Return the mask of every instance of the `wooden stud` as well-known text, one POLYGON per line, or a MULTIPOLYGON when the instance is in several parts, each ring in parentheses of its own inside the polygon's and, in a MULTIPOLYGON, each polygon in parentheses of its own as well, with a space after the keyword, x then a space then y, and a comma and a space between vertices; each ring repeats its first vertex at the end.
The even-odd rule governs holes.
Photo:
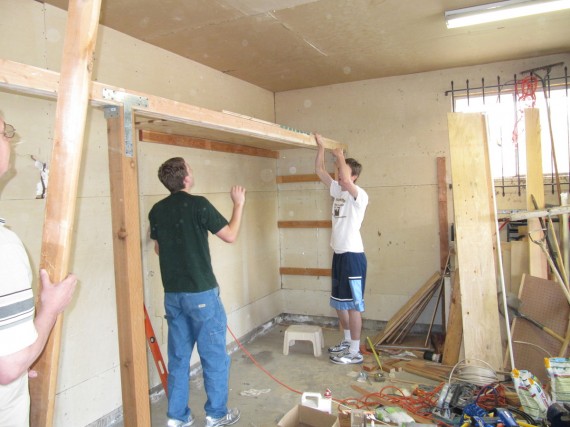
POLYGON ((140 215, 137 173, 136 141, 133 134, 133 157, 126 157, 125 130, 123 109, 119 108, 120 114, 107 118, 109 167, 111 194, 112 226, 117 314, 124 424, 135 427, 150 426, 149 382, 148 377, 146 339, 144 321, 144 305, 140 224, 140 215))
POLYGON ((331 276, 331 269, 319 268, 306 268, 284 267, 280 267, 280 274, 285 275, 295 275, 316 276, 331 276))
MULTIPOLYGON (((176 126, 182 135, 205 137, 202 133, 208 131, 208 139, 219 141, 252 146, 259 145, 267 149, 295 148, 293 147, 317 149, 313 135, 295 131, 277 124, 243 118, 238 115, 215 111, 143 93, 117 87, 94 81, 91 84, 90 98, 94 106, 121 105, 119 101, 109 100, 108 93, 123 93, 148 100, 146 107, 133 106, 136 112, 138 128, 152 127, 151 121, 168 121, 169 125, 176 126), (153 119, 143 124, 141 118, 153 119)), ((13 61, 2 59, 0 63, 0 87, 14 91, 49 97, 56 97, 58 90, 59 73, 53 71, 18 63, 13 61)), ((323 143, 326 149, 342 148, 346 150, 348 145, 323 137, 323 143)))
POLYGON ((458 272, 457 269, 453 275, 451 296, 451 300, 449 318, 449 322, 447 326, 444 347, 442 363, 445 365, 454 365, 459 361, 463 332, 463 324, 461 316, 461 311, 460 278, 459 270, 458 272))
POLYGON ((496 212, 494 207, 492 181, 488 151, 486 125, 484 115, 477 113, 448 113, 448 119, 453 196, 456 229, 457 267, 461 273, 461 299, 465 358, 485 360, 497 371, 502 365, 502 348, 498 307, 495 255, 496 212))
POLYGON ((320 182, 320 178, 315 174, 304 174, 300 175, 285 175, 276 177, 276 184, 288 183, 311 182, 320 182))
POLYGON ((139 130, 139 140, 142 142, 149 142, 161 144, 215 151, 236 154, 264 157, 278 159, 280 155, 278 151, 269 150, 258 148, 221 142, 181 135, 177 135, 145 130, 139 130))
POLYGON ((446 268, 447 262, 449 255, 449 231, 447 205, 447 194, 446 171, 446 161, 445 157, 437 157, 438 201, 439 230, 440 252, 440 268, 443 273, 446 268))
POLYGON ((332 220, 316 220, 314 221, 278 221, 278 228, 332 228, 332 220))
MULTIPOLYGON (((527 210, 531 211, 544 209, 545 205, 543 172, 542 165, 541 132, 539 109, 531 108, 525 110, 526 155, 527 163, 527 185, 526 189, 527 203, 527 210), (539 209, 535 209, 531 196, 534 196, 539 209)), ((531 241, 531 239, 527 239, 529 247, 529 273, 531 276, 548 279, 548 265, 546 257, 539 246, 531 241)), ((528 231, 534 240, 539 240, 543 239, 545 235, 541 228, 540 222, 538 218, 528 218, 528 231)))
MULTIPOLYGON (((49 191, 47 195, 40 261, 40 266, 46 269, 54 283, 61 281, 68 273, 73 234, 79 174, 83 146, 86 117, 93 64, 93 56, 96 42, 101 0, 70 0, 57 100, 53 150, 50 165, 49 191)), ((52 427, 53 420, 62 326, 62 315, 60 315, 51 333, 50 337, 42 354, 33 367, 38 373, 38 377, 30 381, 31 408, 30 423, 32 427, 52 427)), ((37 305, 41 304, 38 298, 37 305)))

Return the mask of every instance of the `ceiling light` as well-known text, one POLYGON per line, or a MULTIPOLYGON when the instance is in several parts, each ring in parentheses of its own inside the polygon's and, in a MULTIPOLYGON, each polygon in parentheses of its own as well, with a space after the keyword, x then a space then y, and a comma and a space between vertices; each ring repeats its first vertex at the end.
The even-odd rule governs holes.
POLYGON ((448 28, 455 28, 491 22, 526 16, 562 10, 570 8, 570 0, 508 0, 499 2, 492 3, 444 12, 446 23, 448 28))

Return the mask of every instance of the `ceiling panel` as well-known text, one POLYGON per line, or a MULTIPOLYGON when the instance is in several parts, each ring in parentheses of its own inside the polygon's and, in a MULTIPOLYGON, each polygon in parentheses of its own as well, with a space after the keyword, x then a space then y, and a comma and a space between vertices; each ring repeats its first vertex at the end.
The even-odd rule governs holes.
MULTIPOLYGON (((443 16, 443 11, 488 3, 488 0, 160 0, 103 0, 100 22, 114 29, 274 92, 428 71, 543 55, 570 51, 570 11, 547 14, 461 29, 447 30, 443 16)), ((68 0, 45 0, 45 2, 65 9, 68 0)))

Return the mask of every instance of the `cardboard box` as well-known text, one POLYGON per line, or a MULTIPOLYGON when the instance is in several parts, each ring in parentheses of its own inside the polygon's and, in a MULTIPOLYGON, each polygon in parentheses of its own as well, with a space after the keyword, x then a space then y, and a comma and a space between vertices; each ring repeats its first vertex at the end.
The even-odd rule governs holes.
POLYGON ((291 409, 289 412, 284 415, 278 423, 278 427, 340 427, 338 417, 316 409, 299 404, 291 409))

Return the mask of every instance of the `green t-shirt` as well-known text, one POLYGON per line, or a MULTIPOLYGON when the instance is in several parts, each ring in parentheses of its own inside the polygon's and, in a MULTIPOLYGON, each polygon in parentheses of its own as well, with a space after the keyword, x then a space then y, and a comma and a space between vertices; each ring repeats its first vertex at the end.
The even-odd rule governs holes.
POLYGON ((218 286, 212 267, 208 241, 208 231, 215 234, 228 224, 227 220, 223 217, 205 197, 192 195, 184 191, 178 191, 155 204, 149 213, 150 229, 150 237, 159 243, 159 258, 162 280, 165 292, 202 292, 218 286))

